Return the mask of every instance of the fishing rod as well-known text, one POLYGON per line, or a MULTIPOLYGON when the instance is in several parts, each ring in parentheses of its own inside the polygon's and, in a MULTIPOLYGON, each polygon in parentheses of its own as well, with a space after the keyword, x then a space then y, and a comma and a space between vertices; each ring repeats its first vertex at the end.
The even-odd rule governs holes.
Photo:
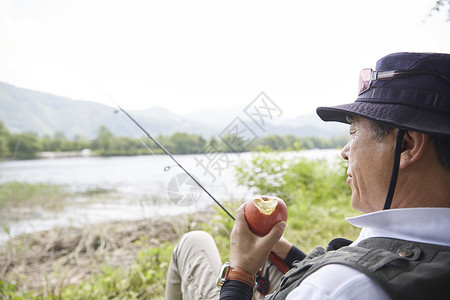
POLYGON ((218 205, 234 220, 235 220, 235 218, 219 201, 214 198, 198 180, 180 164, 170 152, 161 144, 146 131, 131 115, 120 106, 116 104, 119 109, 145 133, 148 138, 149 138, 175 162, 196 184, 218 205))
MULTIPOLYGON (((166 154, 195 182, 216 204, 234 220, 235 218, 219 201, 215 199, 197 179, 181 165, 169 151, 160 143, 148 133, 146 129, 141 126, 139 122, 138 122, 124 109, 99 85, 89 76, 86 73, 86 75, 95 86, 122 112, 139 128, 144 132, 147 137, 151 140, 166 154)), ((145 143, 141 141, 148 150, 152 152, 150 148, 147 147, 145 143)), ((167 167, 163 170, 168 171, 171 167, 167 167)))

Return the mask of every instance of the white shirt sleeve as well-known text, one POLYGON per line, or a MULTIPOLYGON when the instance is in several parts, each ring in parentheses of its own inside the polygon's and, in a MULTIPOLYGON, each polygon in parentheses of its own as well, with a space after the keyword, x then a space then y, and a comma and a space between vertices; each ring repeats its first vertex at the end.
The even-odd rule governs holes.
POLYGON ((381 287, 380 287, 367 276, 353 268, 347 266, 336 264, 331 264, 323 267, 309 276, 296 288, 288 295, 287 300, 299 300, 303 299, 314 300, 353 300, 357 299, 372 300, 388 300, 390 299, 381 287))

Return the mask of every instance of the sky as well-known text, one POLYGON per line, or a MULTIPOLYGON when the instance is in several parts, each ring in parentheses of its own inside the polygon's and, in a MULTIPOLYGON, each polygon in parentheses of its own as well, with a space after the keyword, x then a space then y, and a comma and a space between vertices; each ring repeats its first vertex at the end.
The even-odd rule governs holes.
POLYGON ((287 117, 313 113, 316 107, 348 103, 356 100, 358 75, 361 68, 374 67, 377 60, 387 54, 395 52, 450 52, 450 24, 447 20, 447 9, 429 14, 436 0, 266 1, 223 1, 205 0, 201 1, 89 0, 0 0, 0 81, 20 87, 42 91, 75 99, 95 101, 112 106, 111 98, 128 110, 140 110, 159 105, 181 115, 209 108, 245 107, 263 91, 276 103, 287 117))

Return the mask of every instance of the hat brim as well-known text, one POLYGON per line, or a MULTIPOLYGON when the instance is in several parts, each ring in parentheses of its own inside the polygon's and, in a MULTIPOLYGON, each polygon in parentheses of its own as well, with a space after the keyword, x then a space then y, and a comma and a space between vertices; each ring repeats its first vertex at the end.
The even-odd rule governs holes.
POLYGON ((333 107, 319 107, 316 111, 320 118, 325 121, 335 121, 345 123, 349 122, 345 119, 349 115, 357 115, 369 119, 383 122, 391 124, 396 127, 400 127, 406 129, 434 135, 450 135, 450 124, 448 121, 448 114, 427 110, 399 104, 384 104, 369 102, 354 102, 354 103, 335 106, 333 107))

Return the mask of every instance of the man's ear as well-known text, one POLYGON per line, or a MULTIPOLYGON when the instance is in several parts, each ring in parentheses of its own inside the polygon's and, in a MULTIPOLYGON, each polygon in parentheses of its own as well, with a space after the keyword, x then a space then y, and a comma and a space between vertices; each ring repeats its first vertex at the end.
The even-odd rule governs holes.
POLYGON ((403 145, 400 161, 400 169, 404 169, 413 164, 423 157, 426 150, 430 141, 429 135, 413 131, 406 131, 404 136, 403 145))

